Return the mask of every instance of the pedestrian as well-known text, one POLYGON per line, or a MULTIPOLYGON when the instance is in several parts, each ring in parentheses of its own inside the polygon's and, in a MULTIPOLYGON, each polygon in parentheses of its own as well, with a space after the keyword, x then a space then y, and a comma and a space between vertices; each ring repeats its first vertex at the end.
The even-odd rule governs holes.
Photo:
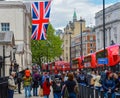
POLYGON ((79 74, 78 79, 78 83, 85 85, 87 84, 86 76, 83 71, 82 73, 81 71, 81 74, 79 74))
POLYGON ((72 79, 74 79, 74 75, 71 73, 69 73, 68 75, 68 79, 69 80, 65 81, 64 87, 63 85, 62 92, 63 92, 66 87, 67 89, 69 94, 69 98, 76 98, 76 94, 75 90, 77 86, 75 81, 72 79))
POLYGON ((115 88, 115 92, 118 92, 119 90, 119 84, 120 86, 118 76, 116 73, 113 73, 113 78, 115 82, 116 87, 115 88))
POLYGON ((102 86, 99 81, 100 81, 101 77, 98 71, 96 71, 96 77, 94 78, 95 82, 94 85, 97 90, 98 90, 98 94, 100 95, 101 86, 102 86))
POLYGON ((17 77, 18 89, 18 93, 21 94, 22 94, 21 91, 21 87, 22 77, 21 73, 18 73, 17 77))
POLYGON ((16 87, 15 83, 14 78, 16 74, 16 73, 12 71, 8 79, 8 98, 13 98, 14 92, 14 91, 16 88, 16 87))
POLYGON ((120 93, 120 71, 118 74, 118 84, 117 85, 118 89, 118 93, 120 93))
POLYGON ((42 85, 43 90, 43 94, 44 98, 49 98, 50 92, 51 92, 50 88, 51 84, 49 78, 46 78, 42 85))
POLYGON ((102 84, 104 91, 104 97, 107 98, 108 98, 108 94, 111 93, 111 98, 115 98, 115 89, 116 87, 115 82, 113 78, 113 73, 109 71, 106 73, 106 78, 103 82, 102 84))
POLYGON ((25 76, 23 78, 23 84, 25 92, 25 98, 30 98, 30 97, 31 93, 30 95, 31 90, 32 78, 30 72, 30 70, 28 68, 25 72, 25 76))
POLYGON ((14 63, 11 63, 9 70, 9 74, 12 74, 10 73, 14 71, 14 63))
POLYGON ((33 91, 33 96, 38 96, 38 92, 39 82, 40 76, 38 71, 36 71, 33 75, 32 79, 33 81, 32 85, 33 91))
MULTIPOLYGON (((44 74, 43 72, 41 83, 41 85, 43 85, 43 84, 46 79, 46 78, 50 78, 47 72, 45 72, 44 74)), ((40 87, 42 88, 42 86, 40 87)))
POLYGON ((62 88, 60 79, 59 78, 55 78, 52 82, 52 85, 54 98, 61 98, 61 92, 62 88))

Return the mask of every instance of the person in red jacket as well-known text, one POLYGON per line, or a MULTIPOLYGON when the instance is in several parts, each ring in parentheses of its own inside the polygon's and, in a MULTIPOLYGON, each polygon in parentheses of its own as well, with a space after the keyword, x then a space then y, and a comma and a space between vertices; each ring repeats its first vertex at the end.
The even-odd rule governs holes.
POLYGON ((49 78, 45 78, 47 79, 43 82, 43 94, 44 98, 49 98, 50 92, 51 91, 50 88, 51 84, 49 80, 49 78))

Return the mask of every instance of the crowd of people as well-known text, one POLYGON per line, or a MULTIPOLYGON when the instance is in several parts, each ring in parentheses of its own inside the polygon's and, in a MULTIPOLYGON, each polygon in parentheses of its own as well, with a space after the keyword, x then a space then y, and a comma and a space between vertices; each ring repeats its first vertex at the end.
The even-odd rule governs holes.
POLYGON ((117 93, 115 92, 120 93, 120 72, 116 73, 115 73, 111 71, 107 71, 109 70, 102 71, 100 72, 96 70, 97 71, 91 71, 91 73, 89 74, 84 73, 86 72, 79 72, 76 74, 76 78, 78 82, 79 83, 92 87, 93 87, 98 90, 99 94, 101 92, 99 91, 104 91, 104 98, 108 98, 108 94, 111 93, 111 98, 115 98, 115 93, 117 93))
MULTIPOLYGON (((39 92, 41 91, 43 97, 45 98, 49 98, 49 96, 51 92, 52 91, 54 97, 55 98, 77 98, 78 93, 80 92, 78 88, 78 84, 81 84, 96 88, 99 90, 97 91, 103 90, 104 92, 104 97, 107 98, 108 98, 108 93, 111 93, 112 97, 113 98, 115 98, 115 92, 116 92, 120 93, 120 73, 114 73, 111 71, 102 71, 100 72, 96 70, 97 71, 92 71, 89 74, 84 71, 68 72, 64 72, 56 74, 50 75, 49 72, 45 72, 41 73, 37 68, 37 70, 33 70, 32 73, 28 68, 24 71, 24 75, 17 74, 18 91, 20 95, 21 93, 21 83, 22 83, 24 88, 25 94, 25 98, 29 98, 32 96, 39 96, 39 92), (52 89, 51 91, 51 87, 52 89)), ((15 72, 11 72, 11 74, 8 80, 8 94, 9 94, 8 98, 13 98, 14 92, 15 89, 17 88, 14 80, 15 76, 15 72)))

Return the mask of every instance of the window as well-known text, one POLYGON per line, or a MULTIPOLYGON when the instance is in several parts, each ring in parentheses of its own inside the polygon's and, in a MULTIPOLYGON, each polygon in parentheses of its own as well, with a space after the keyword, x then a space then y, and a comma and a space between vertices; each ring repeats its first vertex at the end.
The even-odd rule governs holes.
POLYGON ((91 47, 94 45, 90 44, 91 47))
POLYGON ((66 40, 66 44, 68 44, 68 40, 66 40))
POLYGON ((88 57, 84 57, 84 62, 90 62, 91 60, 91 56, 86 56, 88 57))
MULTIPOLYGON (((97 52, 96 55, 96 59, 100 58, 104 58, 104 50, 97 52)), ((106 49, 105 51, 105 57, 107 57, 108 56, 107 51, 106 49)))
POLYGON ((10 24, 8 23, 1 23, 1 31, 9 31, 10 29, 10 24))
POLYGON ((66 47, 66 51, 68 51, 68 47, 66 47))
POLYGON ((90 53, 93 53, 93 50, 91 48, 90 53))
POLYGON ((93 39, 93 36, 90 36, 90 41, 94 40, 93 39))

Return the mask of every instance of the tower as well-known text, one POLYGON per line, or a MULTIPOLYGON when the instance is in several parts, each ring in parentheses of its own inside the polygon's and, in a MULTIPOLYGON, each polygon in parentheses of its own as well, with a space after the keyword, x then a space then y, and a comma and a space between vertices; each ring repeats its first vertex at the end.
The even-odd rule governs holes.
POLYGON ((77 17, 75 9, 74 8, 73 20, 73 22, 77 21, 77 17))

